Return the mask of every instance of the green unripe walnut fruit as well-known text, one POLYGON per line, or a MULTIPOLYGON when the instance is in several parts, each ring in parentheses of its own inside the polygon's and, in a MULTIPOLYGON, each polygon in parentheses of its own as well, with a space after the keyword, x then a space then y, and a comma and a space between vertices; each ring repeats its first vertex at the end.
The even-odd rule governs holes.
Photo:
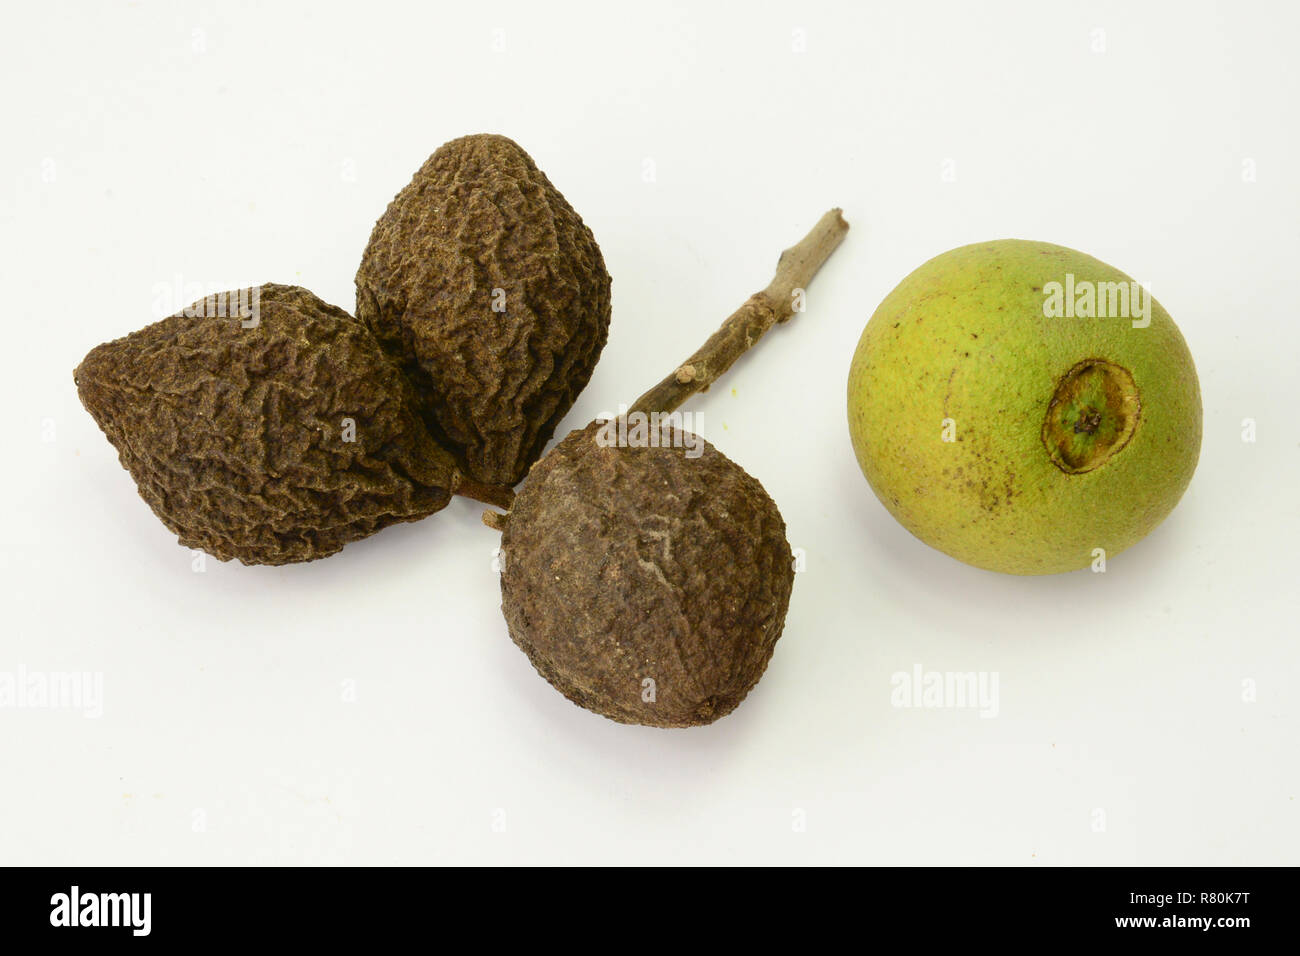
POLYGON ((1109 558, 1140 540, 1169 514, 1187 487, 1198 460, 1202 426, 1201 400, 1193 361, 1178 328, 1151 295, 1115 268, 1074 250, 1041 242, 1005 240, 961 247, 930 260, 905 278, 879 306, 862 334, 847 383, 850 431, 860 466, 881 502, 905 527, 927 544, 976 567, 1016 574, 1048 574, 1088 567, 1101 549, 1109 558))

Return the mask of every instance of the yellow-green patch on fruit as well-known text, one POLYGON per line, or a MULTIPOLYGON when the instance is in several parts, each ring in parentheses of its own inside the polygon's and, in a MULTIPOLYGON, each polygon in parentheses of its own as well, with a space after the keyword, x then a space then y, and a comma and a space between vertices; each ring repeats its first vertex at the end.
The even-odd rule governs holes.
POLYGON ((921 541, 976 567, 1016 574, 1046 574, 1085 568, 1136 543, 1164 519, 1182 497, 1196 466, 1201 442, 1202 408, 1194 362, 1175 323, 1147 291, 1117 269, 1075 250, 1042 242, 1003 240, 965 246, 942 254, 913 271, 881 302, 864 331, 851 364, 848 387, 849 426, 857 458, 873 490, 890 512, 921 541))

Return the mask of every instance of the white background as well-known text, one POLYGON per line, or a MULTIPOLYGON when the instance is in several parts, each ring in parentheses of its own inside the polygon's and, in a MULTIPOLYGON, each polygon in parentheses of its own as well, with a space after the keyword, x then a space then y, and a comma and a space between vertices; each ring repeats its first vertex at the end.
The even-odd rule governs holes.
POLYGON ((870 4, 594 4, 555 14, 553 4, 261 4, 25 3, 6 12, 0 210, 5 316, 1 669, 102 673, 104 716, 53 709, 0 709, 0 863, 797 862, 1056 864, 1296 863, 1300 848, 1296 620, 1300 215, 1296 6, 1286 3, 870 4), (559 434, 644 391, 769 279, 777 255, 830 207, 842 205, 853 231, 811 289, 807 311, 739 363, 722 386, 692 402, 707 437, 764 483, 807 557, 769 673, 736 713, 705 729, 667 731, 617 725, 572 706, 538 676, 507 636, 482 506, 463 500, 422 523, 391 528, 325 561, 276 569, 209 563, 202 574, 149 510, 77 398, 70 373, 87 349, 159 318, 159 284, 296 282, 350 309, 354 273, 373 221, 431 151, 448 138, 487 130, 520 141, 595 231, 614 279, 614 320, 601 364, 559 434), (1099 573, 1016 579, 968 568, 917 542, 879 506, 853 460, 844 411, 848 358, 873 307, 911 268, 957 244, 1005 237, 1041 239, 1082 249, 1151 284, 1196 356, 1206 411, 1201 465, 1183 502, 1157 531, 1099 573), (890 676, 915 667, 998 672, 1000 713, 893 708, 890 676))

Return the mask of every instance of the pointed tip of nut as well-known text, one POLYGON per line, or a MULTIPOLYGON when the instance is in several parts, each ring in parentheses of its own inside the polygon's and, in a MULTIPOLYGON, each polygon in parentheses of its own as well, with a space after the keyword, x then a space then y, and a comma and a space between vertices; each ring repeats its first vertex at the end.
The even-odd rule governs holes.
POLYGON ((504 532, 508 522, 509 514, 489 510, 483 512, 481 518, 483 524, 490 528, 499 532, 504 532))

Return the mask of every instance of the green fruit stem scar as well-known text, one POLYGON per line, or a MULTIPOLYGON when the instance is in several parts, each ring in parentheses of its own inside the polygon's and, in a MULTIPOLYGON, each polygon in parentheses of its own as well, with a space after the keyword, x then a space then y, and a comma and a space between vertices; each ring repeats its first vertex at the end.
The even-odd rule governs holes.
POLYGON ((1062 376, 1049 403, 1041 434, 1049 456, 1058 469, 1068 474, 1082 474, 1098 468, 1123 449, 1134 435, 1140 416, 1140 400, 1138 390, 1131 374, 1126 368, 1107 360, 1094 358, 1079 362, 1062 376))

